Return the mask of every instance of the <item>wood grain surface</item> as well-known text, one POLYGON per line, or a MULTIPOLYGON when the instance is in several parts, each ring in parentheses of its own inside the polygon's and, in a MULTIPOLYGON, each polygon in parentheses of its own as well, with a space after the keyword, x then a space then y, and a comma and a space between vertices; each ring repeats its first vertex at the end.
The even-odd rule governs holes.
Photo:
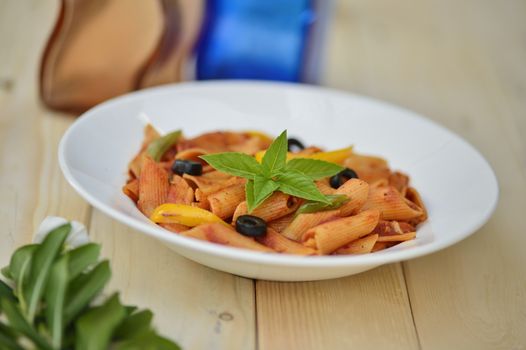
MULTIPOLYGON (((453 130, 477 147, 494 168, 500 183, 500 201, 495 214, 479 232, 455 246, 429 256, 402 263, 388 265, 351 277, 319 282, 289 283, 254 281, 209 269, 179 256, 160 243, 129 229, 90 207, 65 181, 59 169, 56 154, 61 135, 74 120, 72 116, 47 110, 39 103, 37 85, 38 64, 42 50, 58 11, 58 1, 0 0, 0 217, 3 227, 0 231, 0 264, 5 265, 14 248, 30 241, 34 228, 47 215, 57 215, 80 221, 89 226, 93 240, 103 244, 103 255, 111 259, 113 274, 110 290, 121 289, 124 301, 152 308, 156 314, 156 323, 161 332, 176 340, 186 349, 445 349, 526 349, 526 238, 521 221, 526 204, 526 1, 454 0, 390 1, 334 0, 334 17, 329 27, 323 78, 325 85, 382 99, 416 111, 453 130)), ((444 164, 442 171, 455 171, 444 164)))

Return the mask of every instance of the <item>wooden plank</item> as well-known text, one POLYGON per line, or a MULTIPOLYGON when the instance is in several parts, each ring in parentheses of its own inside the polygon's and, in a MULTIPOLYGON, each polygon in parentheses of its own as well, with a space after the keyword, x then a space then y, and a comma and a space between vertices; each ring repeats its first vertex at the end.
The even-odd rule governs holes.
POLYGON ((62 216, 71 220, 79 221, 85 224, 89 224, 89 220, 91 209, 87 202, 80 197, 67 182, 63 176, 58 163, 58 146, 60 139, 67 128, 74 121, 74 117, 61 115, 50 111, 41 113, 40 132, 40 139, 42 143, 39 154, 41 165, 38 178, 37 179, 39 184, 38 188, 37 203, 33 217, 34 226, 36 227, 47 215, 62 216))
POLYGON ((332 280, 315 282, 289 283, 258 281, 256 285, 257 305, 258 340, 260 349, 384 349, 418 349, 418 343, 408 302, 408 297, 400 264, 392 264, 353 276, 332 280))
POLYGON ((449 249, 431 256, 404 263, 410 298, 418 335, 423 349, 463 348, 468 349, 521 348, 526 344, 524 329, 526 322, 526 257, 522 249, 526 244, 526 237, 522 231, 519 218, 526 206, 526 140, 526 125, 524 117, 526 110, 526 72, 523 68, 526 60, 526 50, 523 44, 526 27, 523 17, 526 7, 524 1, 426 1, 416 2, 407 0, 390 3, 361 1, 340 2, 339 20, 349 19, 340 23, 329 41, 331 52, 326 78, 327 83, 390 101, 410 108, 446 125, 474 144, 488 159, 495 169, 501 185, 501 200, 495 215, 489 223, 473 237, 449 249))
POLYGON ((524 326, 526 322, 526 256, 523 251, 526 239, 519 220, 526 207, 526 154, 524 114, 526 110, 524 85, 526 80, 523 64, 526 60, 526 50, 523 44, 526 25, 521 16, 526 10, 525 2, 504 1, 500 3, 469 1, 457 7, 455 14, 445 14, 445 8, 459 3, 445 2, 436 5, 438 17, 446 23, 451 34, 439 41, 449 42, 448 47, 441 46, 442 57, 456 58, 457 64, 433 71, 431 79, 437 101, 429 101, 423 108, 449 116, 446 122, 478 147, 492 164, 500 181, 501 197, 496 213, 486 226, 466 241, 432 256, 405 263, 409 291, 419 335, 424 349, 462 348, 493 349, 523 348, 526 344, 524 326), (438 100, 447 101, 447 109, 441 106, 438 100), (456 86, 454 97, 448 86, 456 86), (461 46, 463 50, 453 50, 461 46))
POLYGON ((93 240, 102 244, 102 255, 111 259, 113 275, 109 290, 116 289, 121 291, 125 302, 136 303, 142 307, 148 307, 155 311, 155 321, 161 333, 177 341, 186 349, 255 349, 255 313, 253 281, 211 269, 183 258, 159 242, 122 225, 96 210, 93 212, 90 234, 93 240))
MULTIPOLYGON (((42 138, 47 135, 47 130, 43 135, 41 127, 44 116, 43 108, 39 103, 35 84, 39 57, 56 12, 57 6, 54 2, 49 3, 34 1, 1 1, 0 6, 0 161, 0 221, 3 225, 0 248, 0 264, 4 266, 15 248, 30 241, 34 230, 34 213, 38 208, 42 168, 52 163, 47 157, 55 146, 56 137, 51 141, 42 138), (27 28, 39 28, 31 31, 27 28), (44 144, 50 145, 44 149, 44 144)), ((47 172, 44 176, 52 175, 47 172)))

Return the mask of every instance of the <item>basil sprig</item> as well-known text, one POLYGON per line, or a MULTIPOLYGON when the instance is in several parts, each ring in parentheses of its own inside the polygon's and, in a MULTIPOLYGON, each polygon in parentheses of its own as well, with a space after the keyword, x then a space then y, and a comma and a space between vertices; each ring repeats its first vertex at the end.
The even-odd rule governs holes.
POLYGON ((109 280, 111 273, 108 261, 98 261, 101 246, 91 243, 69 250, 65 246, 65 240, 71 230, 71 225, 67 223, 50 232, 40 244, 33 244, 20 247, 12 256, 9 265, 1 270, 7 282, 0 280, 0 348, 20 350, 31 348, 47 350, 65 349, 98 350, 111 348, 116 350, 133 349, 146 349, 175 350, 180 349, 178 345, 158 335, 151 326, 152 315, 149 310, 137 311, 136 307, 122 305, 117 292, 97 306, 91 305, 109 280))
POLYGON ((335 175, 344 168, 336 164, 320 160, 301 158, 297 158, 287 161, 287 131, 285 130, 272 143, 265 153, 260 164, 252 157, 246 154, 237 152, 229 152, 205 155, 200 157, 215 169, 229 174, 247 179, 245 190, 248 211, 251 212, 276 191, 280 191, 301 198, 330 205, 331 201, 319 191, 314 182, 315 180, 335 175))
POLYGON ((313 202, 309 201, 301 205, 298 209, 295 214, 296 216, 300 214, 311 213, 322 211, 326 211, 336 209, 347 203, 351 199, 347 196, 342 194, 337 194, 335 195, 326 195, 326 197, 330 202, 330 204, 319 202, 313 202))

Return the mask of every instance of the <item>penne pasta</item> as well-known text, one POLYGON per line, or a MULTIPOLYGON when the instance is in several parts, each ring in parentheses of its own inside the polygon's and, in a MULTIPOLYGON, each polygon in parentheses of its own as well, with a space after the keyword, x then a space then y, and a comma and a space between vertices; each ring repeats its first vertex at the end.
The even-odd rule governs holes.
POLYGON ((322 194, 329 195, 334 194, 334 193, 336 190, 331 187, 327 179, 323 179, 325 180, 320 180, 315 182, 316 185, 318 189, 322 194))
POLYGON ((336 218, 340 216, 338 208, 337 210, 324 211, 312 213, 303 213, 296 216, 289 225, 281 232, 284 236, 288 238, 296 241, 300 241, 303 234, 309 229, 320 224, 325 222, 336 218))
MULTIPOLYGON (((275 192, 250 214, 261 218, 267 221, 275 220, 296 211, 300 204, 299 200, 292 196, 279 192, 275 192)), ((246 202, 241 202, 235 210, 233 217, 233 223, 239 216, 248 214, 248 210, 246 202)))
POLYGON ((141 170, 141 166, 143 161, 143 159, 146 155, 147 154, 143 151, 142 151, 136 155, 129 164, 128 166, 129 172, 133 177, 138 178, 140 177, 141 170))
POLYGON ((389 182, 388 179, 380 179, 375 181, 371 183, 370 184, 370 188, 376 188, 389 186, 389 182))
POLYGON ((350 200, 345 204, 339 208, 340 212, 340 216, 348 216, 357 213, 360 208, 364 205, 367 200, 369 191, 369 185, 365 181, 358 179, 350 179, 338 188, 335 192, 335 194, 344 194, 348 196, 350 200))
POLYGON ((239 203, 245 200, 245 186, 242 184, 235 184, 225 188, 210 195, 208 195, 207 199, 210 204, 210 208, 213 213, 223 219, 231 217, 236 209, 239 203))
POLYGON ((290 225, 290 224, 294 218, 294 213, 292 213, 277 219, 268 222, 268 227, 269 227, 276 231, 281 233, 286 227, 290 225))
POLYGON ((265 246, 248 237, 242 235, 235 231, 234 229, 218 223, 213 223, 211 224, 203 224, 195 227, 187 231, 181 232, 182 235, 208 241, 214 243, 225 245, 233 247, 250 249, 255 251, 264 252, 275 252, 270 248, 265 246))
POLYGON ((139 178, 139 198, 137 203, 139 210, 149 217, 156 207, 166 202, 169 189, 168 175, 165 170, 149 157, 144 157, 142 165, 141 174, 139 178))
POLYGON ((419 193, 416 189, 412 187, 408 187, 405 195, 408 200, 412 203, 414 203, 417 207, 422 209, 423 210, 423 214, 422 215, 411 220, 411 224, 415 226, 422 222, 426 221, 428 217, 427 211, 419 193))
POLYGON ((255 238, 257 241, 262 244, 269 247, 275 251, 280 253, 284 253, 300 255, 315 255, 316 251, 297 242, 289 239, 284 236, 271 228, 268 228, 265 236, 255 238))
POLYGON ((137 179, 132 179, 134 180, 129 181, 122 189, 124 193, 125 194, 135 202, 137 202, 139 198, 139 180, 137 179))
POLYGON ((392 186, 403 196, 405 196, 409 183, 409 177, 406 175, 399 172, 394 172, 392 173, 391 173, 388 179, 388 185, 392 186))
POLYGON ((371 251, 372 253, 375 252, 382 250, 383 250, 390 247, 392 243, 390 242, 379 242, 377 241, 374 245, 371 251))
POLYGON ((341 255, 346 254, 361 254, 370 253, 378 239, 378 234, 370 234, 362 238, 355 240, 344 246, 336 250, 333 254, 341 255))
POLYGON ((344 162, 344 166, 353 169, 357 173, 359 178, 365 181, 370 184, 378 180, 383 179, 388 179, 390 174, 390 170, 387 163, 384 159, 378 157, 359 155, 354 153, 347 157, 344 162))
POLYGON ((160 137, 159 133, 155 129, 151 124, 147 124, 144 129, 144 135, 143 142, 140 149, 139 153, 133 158, 128 167, 130 172, 134 177, 138 178, 140 175, 143 158, 146 154, 145 150, 152 141, 160 137))
POLYGON ((236 177, 232 177, 227 174, 217 171, 212 171, 199 176, 184 174, 183 178, 188 181, 191 186, 200 190, 203 194, 207 195, 218 191, 224 188, 236 183, 240 183, 245 182, 241 179, 236 177))
POLYGON ((371 209, 378 209, 382 214, 382 218, 386 220, 407 220, 416 218, 423 215, 424 211, 405 198, 401 196, 399 192, 392 186, 386 186, 388 187, 370 188, 369 195, 367 201, 363 207, 364 210, 371 209))
POLYGON ((167 203, 183 204, 190 205, 194 200, 194 191, 189 185, 183 178, 179 176, 174 174, 171 180, 166 202, 167 203))
POLYGON ((398 242, 410 240, 414 239, 416 236, 416 232, 411 232, 393 235, 379 236, 378 238, 378 242, 398 242))
POLYGON ((208 153, 206 150, 199 148, 192 148, 182 151, 178 152, 175 156, 175 159, 179 159, 195 161, 203 164, 207 164, 198 156, 200 156, 204 155, 208 153))
POLYGON ((345 245, 370 233, 376 226, 380 217, 380 211, 372 209, 360 213, 354 216, 336 219, 311 228, 303 235, 302 240, 306 245, 317 250, 319 254, 329 254, 333 252, 337 249, 345 245))

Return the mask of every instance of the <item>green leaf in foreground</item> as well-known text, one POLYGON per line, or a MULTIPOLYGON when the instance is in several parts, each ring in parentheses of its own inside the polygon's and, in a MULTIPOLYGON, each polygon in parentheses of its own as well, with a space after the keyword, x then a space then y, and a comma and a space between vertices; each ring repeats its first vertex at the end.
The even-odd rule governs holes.
POLYGON ((30 276, 31 264, 34 252, 35 252, 39 245, 35 244, 30 244, 17 249, 11 258, 9 268, 9 274, 14 282, 15 286, 14 294, 18 297, 19 302, 22 312, 27 312, 27 302, 24 293, 25 286, 30 276))
POLYGON ((45 295, 44 295, 46 303, 46 314, 47 324, 51 337, 53 347, 57 349, 61 348, 61 344, 63 331, 63 312, 67 286, 68 284, 68 255, 63 255, 52 265, 48 282, 51 288, 47 288, 45 295))
POLYGON ((265 177, 260 175, 257 175, 254 180, 254 190, 253 188, 254 196, 252 203, 247 200, 248 213, 252 212, 255 208, 265 201, 267 198, 271 196, 274 191, 278 189, 279 184, 271 179, 265 177))
POLYGON ((330 204, 330 201, 321 193, 313 182, 311 178, 297 171, 289 171, 285 173, 281 173, 278 175, 279 185, 279 190, 290 195, 306 199, 320 202, 330 204))
POLYGON ((0 349, 13 350, 24 350, 17 342, 17 336, 14 331, 7 326, 0 322, 0 349))
POLYGON ((153 313, 149 310, 143 310, 132 314, 125 319, 119 326, 115 332, 114 337, 116 339, 129 339, 137 336, 143 333, 150 331, 151 327, 151 322, 153 317, 153 313))
POLYGON ((64 319, 67 324, 76 317, 82 309, 88 305, 100 292, 111 277, 111 272, 108 261, 103 261, 97 265, 94 269, 87 273, 79 276, 73 280, 70 284, 67 295, 66 302, 64 309, 64 319))
POLYGON ((9 300, 5 298, 1 298, 1 306, 11 327, 18 332, 24 335, 28 338, 40 349, 45 349, 43 350, 51 349, 51 347, 45 339, 45 338, 40 335, 25 318, 18 307, 14 302, 9 300))
POLYGON ((141 334, 137 336, 116 345, 114 350, 179 350, 181 349, 178 345, 167 339, 158 335, 154 331, 149 331, 149 332, 141 334))
POLYGON ((100 245, 93 243, 89 243, 78 247, 66 253, 68 256, 68 276, 69 280, 73 279, 90 266, 96 263, 100 253, 100 245))
POLYGON ((118 294, 115 294, 101 306, 93 308, 82 315, 76 322, 77 337, 75 349, 80 350, 94 350, 107 349, 114 332, 126 316, 126 308, 119 302, 118 294))
POLYGON ((302 158, 295 158, 287 162, 285 171, 294 170, 299 172, 315 180, 335 175, 344 169, 343 167, 337 164, 321 160, 302 158))
POLYGON ((31 272, 25 295, 27 300, 28 306, 27 316, 29 321, 32 322, 36 313, 40 299, 44 291, 51 266, 56 257, 61 251, 63 244, 71 230, 71 224, 67 223, 58 227, 50 232, 39 246, 35 252, 31 264, 31 272))
POLYGON ((153 159, 158 162, 159 162, 161 158, 168 149, 172 146, 178 141, 182 134, 181 130, 177 130, 169 133, 159 138, 152 141, 148 146, 147 150, 147 154, 153 159))
POLYGON ((8 279, 12 279, 12 275, 11 277, 9 266, 4 266, 0 271, 3 276, 8 279))
POLYGON ((326 195, 326 197, 330 202, 330 204, 323 203, 319 202, 309 202, 305 203, 298 208, 295 215, 307 213, 311 213, 336 209, 340 207, 351 199, 345 195, 339 194, 341 195, 326 195))
MULTIPOLYGON (((10 286, 9 286, 4 282, 1 279, 0 281, 0 298, 6 298, 13 301, 15 300, 15 295, 14 297, 13 291, 10 286)), ((0 310, 1 312, 1 308, 0 306, 0 310)))
POLYGON ((237 176, 248 179, 253 179, 255 175, 261 172, 261 166, 255 159, 255 158, 243 153, 235 152, 225 152, 223 153, 212 154, 200 156, 200 158, 204 160, 215 169, 234 176, 237 176))
POLYGON ((264 155, 262 159, 262 164, 263 174, 269 177, 274 175, 277 172, 284 168, 286 163, 287 155, 288 144, 287 139, 287 130, 284 130, 272 143, 267 150, 264 155))

